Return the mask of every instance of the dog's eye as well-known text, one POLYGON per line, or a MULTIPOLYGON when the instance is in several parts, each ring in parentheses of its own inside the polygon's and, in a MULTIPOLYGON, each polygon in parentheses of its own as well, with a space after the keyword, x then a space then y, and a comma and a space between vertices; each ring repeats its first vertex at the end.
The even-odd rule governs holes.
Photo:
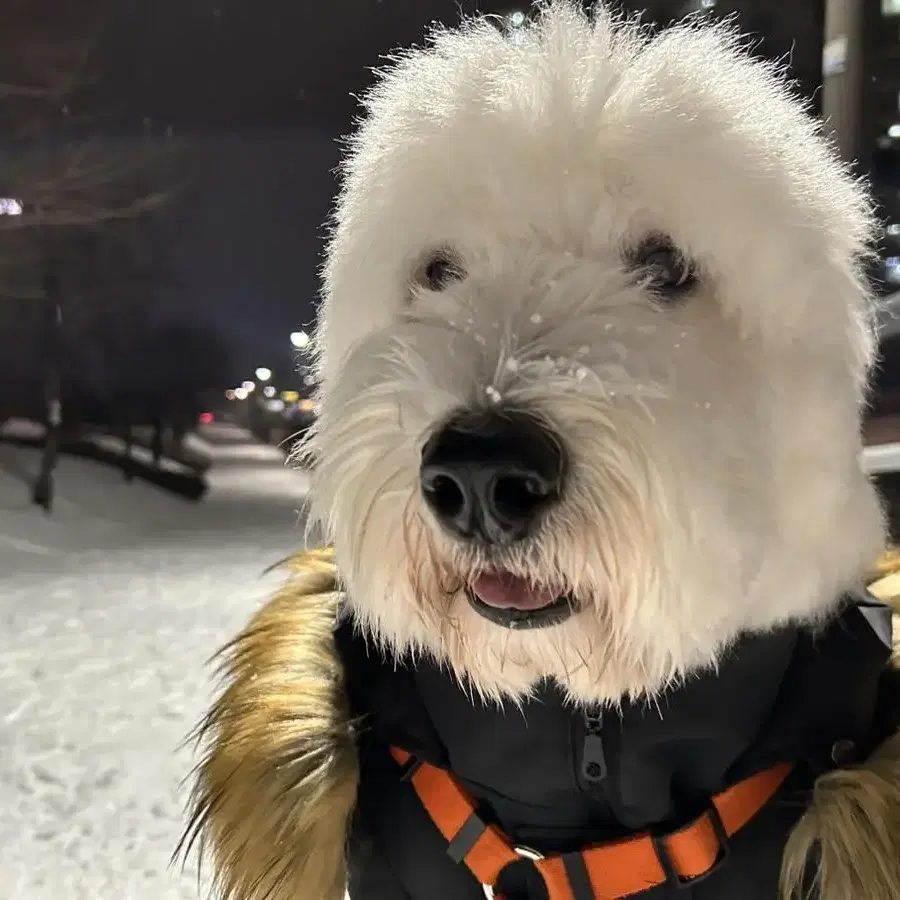
POLYGON ((641 281, 648 289, 665 298, 678 298, 692 289, 697 281, 696 266, 667 239, 655 237, 646 241, 631 254, 630 265, 641 281))
POLYGON ((458 258, 448 251, 437 251, 430 254, 423 260, 415 274, 414 280, 417 285, 428 290, 437 292, 446 289, 451 283, 462 280, 465 276, 465 272, 458 258))

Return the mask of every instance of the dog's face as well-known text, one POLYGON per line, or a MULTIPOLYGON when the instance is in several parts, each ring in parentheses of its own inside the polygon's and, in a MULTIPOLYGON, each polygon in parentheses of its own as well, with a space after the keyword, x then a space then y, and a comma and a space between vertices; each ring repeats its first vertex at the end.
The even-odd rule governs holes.
POLYGON ((879 506, 857 463, 859 413, 871 349, 866 298, 854 265, 870 226, 867 202, 771 69, 750 60, 723 31, 686 25, 652 39, 599 13, 592 23, 566 3, 556 3, 516 42, 483 21, 437 37, 430 50, 407 55, 383 76, 349 154, 326 269, 325 300, 319 332, 321 415, 314 437, 313 513, 333 538, 347 591, 363 625, 394 649, 433 653, 488 697, 522 697, 540 678, 553 677, 578 701, 646 694, 714 659, 740 631, 822 614, 859 576, 882 542, 879 506))

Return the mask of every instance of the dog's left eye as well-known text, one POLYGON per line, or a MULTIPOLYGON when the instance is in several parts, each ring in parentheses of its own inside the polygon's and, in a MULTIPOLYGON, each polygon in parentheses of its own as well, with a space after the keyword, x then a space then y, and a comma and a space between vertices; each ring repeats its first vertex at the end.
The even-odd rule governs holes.
POLYGON ((697 274, 695 265, 666 238, 651 238, 646 241, 631 254, 629 262, 632 268, 639 276, 648 289, 667 298, 676 298, 688 292, 696 284, 697 274))
POLYGON ((453 254, 444 250, 431 253, 422 261, 415 274, 414 280, 416 284, 425 289, 437 292, 445 289, 452 283, 461 280, 466 276, 460 260, 453 254))

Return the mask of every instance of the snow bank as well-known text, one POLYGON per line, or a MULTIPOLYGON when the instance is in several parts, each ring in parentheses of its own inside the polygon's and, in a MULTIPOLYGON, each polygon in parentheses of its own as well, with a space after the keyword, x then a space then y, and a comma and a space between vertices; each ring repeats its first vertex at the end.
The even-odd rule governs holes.
POLYGON ((864 471, 871 475, 900 472, 900 443, 892 442, 883 444, 870 445, 864 449, 861 458, 861 462, 864 471))
POLYGON ((31 502, 31 489, 40 466, 41 450, 32 448, 0 443, 0 551, 15 550, 28 554, 46 555, 58 552, 78 552, 96 547, 108 547, 126 544, 154 526, 171 520, 187 502, 139 481, 126 483, 120 469, 92 461, 61 455, 58 461, 55 479, 54 508, 49 516, 31 502))
MULTIPOLYGON (((275 447, 258 444, 248 433, 233 426, 214 425, 189 438, 193 450, 209 457, 213 465, 206 475, 210 493, 199 503, 187 500, 137 479, 127 483, 118 467, 62 454, 56 470, 54 507, 49 516, 31 502, 31 488, 40 465, 40 449, 0 443, 0 561, 16 553, 15 565, 26 565, 25 556, 35 562, 58 553, 69 554, 100 548, 111 550, 146 544, 160 545, 182 540, 195 546, 216 547, 226 544, 262 546, 270 533, 289 534, 298 546, 303 540, 298 528, 308 489, 308 475, 286 467, 284 454, 275 447)), ((31 437, 17 425, 16 436, 31 437)))

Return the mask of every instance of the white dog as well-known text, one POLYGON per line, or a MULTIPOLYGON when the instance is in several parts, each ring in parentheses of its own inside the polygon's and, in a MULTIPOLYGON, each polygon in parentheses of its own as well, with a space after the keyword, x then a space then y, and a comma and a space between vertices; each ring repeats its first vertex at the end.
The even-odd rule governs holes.
POLYGON ((399 651, 411 646, 431 650, 489 696, 523 697, 540 677, 553 676, 581 701, 650 693, 696 666, 709 665, 741 630, 820 616, 858 579, 882 545, 881 511, 858 465, 860 408, 871 348, 866 294, 856 268, 870 230, 869 204, 770 66, 751 62, 724 30, 679 27, 648 43, 636 29, 613 29, 602 13, 593 30, 573 8, 562 6, 514 44, 486 22, 439 36, 432 52, 407 54, 384 78, 368 102, 369 117, 354 141, 327 266, 321 331, 322 414, 315 445, 314 515, 329 523, 343 580, 365 625, 399 651), (422 445, 459 412, 528 416, 565 457, 565 475, 525 540, 490 545, 449 534, 420 488, 422 445), (488 570, 533 583, 540 597, 566 596, 578 613, 552 629, 498 629, 467 601, 467 592, 488 570))
MULTIPOLYGON (((363 766, 351 861, 362 858, 352 900, 469 899, 486 880, 462 847, 451 874, 416 847, 435 883, 386 842, 380 807, 393 809, 401 845, 430 826, 407 783, 369 803, 366 784, 393 779, 388 749, 404 732, 371 694, 384 677, 391 697, 407 696, 384 672, 406 671, 447 755, 405 750, 454 771, 513 844, 528 839, 542 854, 568 851, 686 817, 679 804, 625 814, 628 765, 661 794, 713 795, 740 779, 737 750, 698 781, 663 754, 653 764, 603 747, 603 715, 617 715, 624 736, 652 702, 661 710, 655 726, 680 720, 678 696, 697 696, 705 683, 724 693, 691 754, 743 703, 774 713, 800 665, 797 644, 841 616, 883 545, 880 503, 859 466, 859 419, 873 347, 867 292, 858 268, 873 224, 869 201, 773 65, 753 60, 730 29, 689 23, 653 36, 638 27, 556 1, 513 41, 485 19, 436 34, 429 48, 402 54, 380 77, 346 161, 327 262, 318 344, 322 410, 314 435, 313 517, 332 537, 342 593, 337 601, 316 578, 277 600, 237 645, 230 689, 209 720, 213 742, 196 808, 219 854, 221 880, 230 898, 331 898, 342 890, 342 835, 356 798, 350 715, 368 714, 375 722, 363 766), (619 800, 549 832, 537 808, 567 817, 561 788, 509 786, 497 769, 516 765, 507 741, 497 736, 487 774, 459 748, 484 737, 457 734, 444 719, 456 696, 466 698, 465 729, 508 729, 513 720, 549 734, 538 707, 582 715, 586 782, 616 781, 619 800), (329 632, 336 601, 351 620, 337 688, 329 632), (387 858, 393 878, 370 874, 387 858)), ((811 845, 820 842, 827 900, 900 897, 900 855, 851 870, 811 811, 794 838, 783 889, 796 888, 811 845)), ((735 900, 777 896, 777 866, 801 805, 767 842, 742 844, 765 875, 717 875, 690 896, 735 900)), ((635 888, 600 887, 589 861, 590 891, 566 868, 572 898, 632 896, 635 888)), ((556 762, 521 744, 532 774, 556 762)), ((850 673, 825 665, 822 684, 869 670, 863 660, 850 673)), ((891 823, 900 809, 897 783, 884 781, 891 823)), ((739 751, 746 752, 764 729, 762 711, 739 751)), ((493 880, 510 900, 538 895, 493 880)), ((645 871, 647 897, 670 896, 645 871)), ((854 819, 853 848, 871 834, 854 819)), ((538 862, 552 900, 562 891, 538 862)))

